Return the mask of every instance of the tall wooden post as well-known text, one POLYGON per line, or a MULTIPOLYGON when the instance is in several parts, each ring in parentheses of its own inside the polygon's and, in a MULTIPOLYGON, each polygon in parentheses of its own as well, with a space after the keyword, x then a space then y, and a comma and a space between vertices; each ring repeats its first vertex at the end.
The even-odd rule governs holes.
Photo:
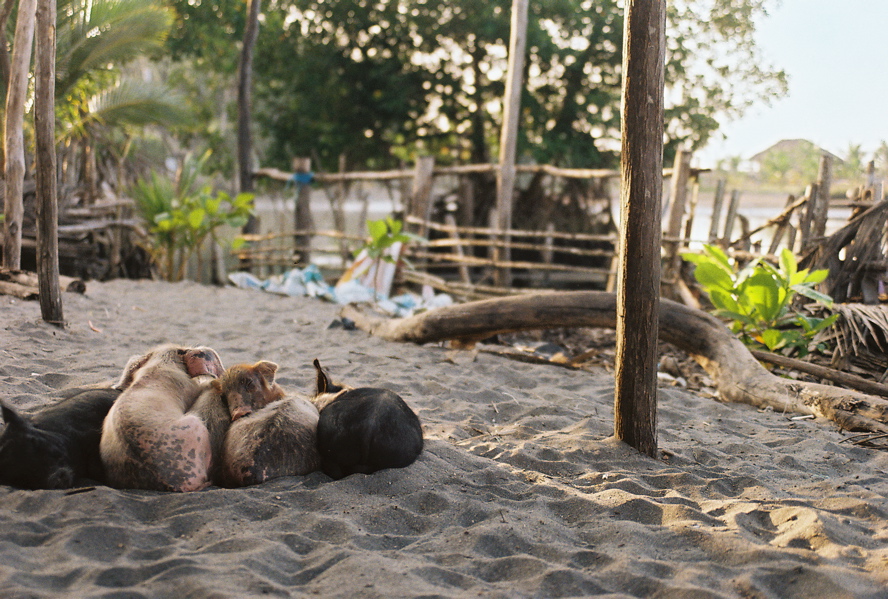
POLYGON ((312 236, 308 232, 314 230, 314 223, 310 205, 311 197, 310 182, 299 175, 309 175, 311 171, 311 158, 293 158, 292 163, 294 174, 294 181, 297 191, 295 200, 294 221, 294 229, 298 232, 294 239, 295 248, 300 253, 300 262, 307 264, 311 261, 311 244, 312 236))
MULTIPOLYGON (((503 246, 495 253, 498 260, 506 261, 510 259, 509 239, 508 232, 512 226, 512 213, 515 178, 516 145, 519 122, 521 96, 523 85, 522 76, 526 43, 527 20, 529 0, 512 0, 511 29, 507 76, 505 90, 503 119, 500 142, 499 167, 497 178, 497 205, 498 227, 502 234, 503 246)), ((495 270, 496 283, 502 286, 511 286, 511 274, 508 268, 495 270)))
POLYGON ((618 272, 615 410, 614 423, 616 437, 651 457, 656 455, 657 352, 659 317, 659 305, 662 175, 664 60, 665 56, 665 0, 627 0, 625 13, 623 61, 622 110, 620 265, 618 272))
POLYGON ((3 266, 12 269, 19 269, 21 265, 21 252, 23 213, 23 186, 25 170, 23 123, 35 22, 36 0, 20 0, 18 8, 12 56, 11 71, 6 101, 4 144, 5 166, 5 190, 3 266))
POLYGON ((58 251, 58 214, 55 141, 55 101, 56 19, 56 0, 39 0, 36 11, 35 104, 36 157, 37 240, 37 261, 39 300, 43 320, 55 324, 63 324, 63 315, 59 276, 58 251))

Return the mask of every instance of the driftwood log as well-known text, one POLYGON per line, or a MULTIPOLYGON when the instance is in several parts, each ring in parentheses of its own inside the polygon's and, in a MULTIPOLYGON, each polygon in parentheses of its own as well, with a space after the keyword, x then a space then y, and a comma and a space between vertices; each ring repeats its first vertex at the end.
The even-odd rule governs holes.
MULTIPOLYGON (((0 295, 10 295, 25 300, 37 300, 39 295, 39 283, 37 274, 20 270, 0 268, 0 295)), ((81 279, 60 275, 59 282, 61 290, 83 294, 87 288, 85 282, 81 279)))
MULTIPOLYGON (((888 400, 839 387, 781 378, 766 370, 720 320, 706 313, 666 299, 661 299, 659 318, 659 338, 672 344, 689 354, 708 372, 724 400, 787 412, 816 416, 831 420, 844 430, 888 433, 888 400)), ((353 320, 357 328, 390 341, 422 343, 450 340, 472 343, 498 333, 563 327, 616 328, 616 294, 607 292, 581 291, 576 292, 542 293, 475 301, 436 309, 406 318, 392 319, 373 314, 355 305, 344 306, 340 316, 353 320)))

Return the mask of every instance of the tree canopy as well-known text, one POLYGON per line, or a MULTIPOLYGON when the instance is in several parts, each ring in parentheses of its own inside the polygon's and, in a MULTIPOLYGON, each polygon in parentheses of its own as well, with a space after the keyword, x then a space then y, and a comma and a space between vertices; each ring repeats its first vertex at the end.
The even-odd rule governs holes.
MULTIPOLYGON (((266 163, 285 167, 293 155, 313 156, 322 168, 335 169, 340 154, 346 154, 351 165, 387 166, 418 153, 433 154, 441 162, 486 162, 496 153, 509 31, 509 5, 489 0, 277 0, 263 6, 263 18, 256 50, 254 111, 266 163)), ((519 151, 520 159, 577 167, 612 167, 617 161, 623 23, 621 3, 616 0, 552 0, 531 5, 519 151)), ((785 91, 785 73, 763 65, 754 41, 755 19, 766 11, 769 0, 684 0, 671 4, 668 17, 666 144, 668 156, 679 146, 700 147, 717 131, 721 121, 739 115, 753 102, 772 98, 785 91)), ((175 56, 192 58, 199 67, 233 73, 245 12, 244 3, 231 0, 175 0, 176 23, 168 44, 175 56)))

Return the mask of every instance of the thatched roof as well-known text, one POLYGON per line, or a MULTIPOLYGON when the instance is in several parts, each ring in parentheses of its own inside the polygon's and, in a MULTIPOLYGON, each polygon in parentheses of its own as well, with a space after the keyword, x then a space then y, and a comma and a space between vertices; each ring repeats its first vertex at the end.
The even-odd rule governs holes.
POLYGON ((776 143, 764 150, 754 155, 750 159, 751 162, 760 162, 769 154, 776 152, 785 152, 789 153, 814 151, 821 154, 829 155, 835 163, 843 163, 842 159, 828 151, 821 148, 809 140, 801 139, 785 139, 776 143))

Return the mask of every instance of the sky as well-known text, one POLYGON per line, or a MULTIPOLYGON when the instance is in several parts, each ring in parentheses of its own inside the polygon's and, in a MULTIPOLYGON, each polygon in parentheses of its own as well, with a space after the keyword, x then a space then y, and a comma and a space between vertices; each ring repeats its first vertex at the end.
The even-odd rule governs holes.
POLYGON ((758 23, 757 41, 765 60, 786 71, 789 79, 789 94, 769 105, 753 105, 741 119, 726 124, 707 146, 696 154, 700 166, 714 166, 717 160, 731 156, 748 158, 782 139, 807 139, 840 157, 846 156, 849 144, 860 144, 868 160, 882 140, 888 141, 888 0, 783 0, 758 23))

